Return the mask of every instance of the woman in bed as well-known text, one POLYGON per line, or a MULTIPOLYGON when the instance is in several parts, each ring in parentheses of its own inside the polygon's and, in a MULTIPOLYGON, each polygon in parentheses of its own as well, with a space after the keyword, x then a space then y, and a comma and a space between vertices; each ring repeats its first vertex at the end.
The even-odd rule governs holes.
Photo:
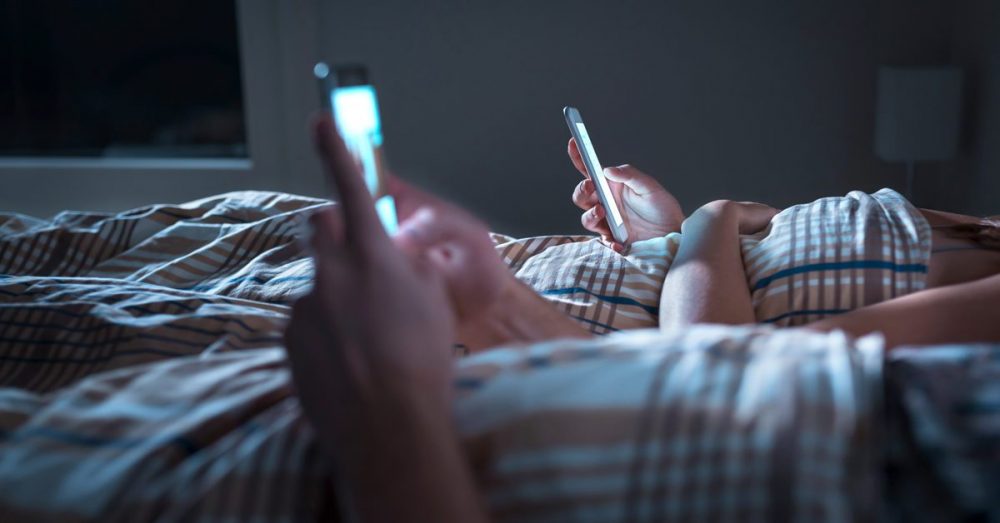
MULTIPOLYGON (((1000 299, 1000 219, 975 217, 926 209, 917 209, 894 191, 882 190, 872 196, 856 193, 843 198, 829 198, 786 210, 783 215, 811 214, 810 219, 827 224, 836 222, 841 244, 847 235, 857 244, 845 246, 853 251, 908 250, 908 265, 916 268, 906 285, 877 296, 850 313, 809 322, 787 322, 819 330, 842 329, 857 336, 881 330, 889 345, 998 340, 1000 333, 990 320, 999 318, 990 300, 1000 299), (895 245, 870 245, 881 237, 912 236, 912 242, 897 241, 895 245), (880 300, 900 296, 890 302, 880 300)), ((663 285, 660 312, 662 329, 694 323, 742 324, 755 322, 763 316, 752 301, 739 236, 763 232, 780 211, 759 203, 723 201, 710 202, 686 218, 677 200, 653 178, 628 165, 605 169, 609 184, 622 209, 633 242, 681 232, 684 239, 663 285)), ((571 138, 567 154, 584 179, 574 189, 572 201, 584 211, 580 219, 585 228, 600 235, 617 251, 625 247, 613 242, 605 217, 576 145, 571 138)), ((899 257, 898 253, 873 252, 871 256, 899 257)), ((823 313, 801 316, 813 321, 823 313)), ((898 259, 885 259, 887 265, 898 259)))
MULTIPOLYGON (((337 489, 345 505, 362 521, 484 521, 488 519, 451 420, 452 357, 450 347, 456 333, 476 329, 484 345, 589 335, 577 324, 513 278, 496 255, 483 224, 464 211, 396 181, 391 190, 396 195, 402 220, 400 232, 389 238, 375 214, 372 199, 329 119, 320 117, 313 131, 325 166, 339 189, 341 208, 314 215, 312 244, 317 271, 313 291, 296 303, 285 337, 289 360, 301 405, 336 467, 337 489)), ((756 321, 740 248, 739 234, 764 230, 777 211, 755 203, 712 202, 685 219, 674 199, 648 177, 632 169, 622 168, 609 172, 627 212, 631 232, 637 240, 682 230, 684 238, 664 285, 661 321, 665 329, 696 322, 749 323, 756 321)), ((1000 327, 994 307, 1000 298, 996 253, 978 247, 992 247, 995 233, 992 224, 965 217, 927 211, 927 223, 937 231, 925 290, 815 322, 808 327, 819 330, 841 329, 855 335, 883 331, 887 346, 973 341, 1000 341, 1000 327)), ((600 214, 585 182, 573 200, 586 209, 584 224, 601 233, 600 214)))

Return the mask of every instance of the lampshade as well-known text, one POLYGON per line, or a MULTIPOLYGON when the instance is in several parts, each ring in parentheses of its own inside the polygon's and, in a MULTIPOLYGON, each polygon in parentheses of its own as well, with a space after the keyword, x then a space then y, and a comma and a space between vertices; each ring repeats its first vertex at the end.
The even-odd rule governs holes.
POLYGON ((928 68, 909 68, 881 67, 878 77, 877 114, 875 141, 876 154, 883 160, 897 162, 937 161, 950 159, 956 154, 959 137, 962 74, 960 69, 952 67, 928 68))

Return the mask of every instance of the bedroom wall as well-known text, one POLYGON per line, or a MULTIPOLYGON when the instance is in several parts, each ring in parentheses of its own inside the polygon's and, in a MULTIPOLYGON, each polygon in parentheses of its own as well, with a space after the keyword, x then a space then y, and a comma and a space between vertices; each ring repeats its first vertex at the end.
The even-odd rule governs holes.
POLYGON ((953 209, 976 215, 1000 215, 1000 3, 992 0, 967 0, 957 3, 953 40, 952 56, 954 63, 963 67, 965 71, 963 146, 957 159, 943 166, 940 175, 928 181, 929 189, 936 194, 942 208, 953 209))
MULTIPOLYGON (((318 55, 333 61, 366 61, 379 88, 391 161, 403 174, 450 197, 485 217, 497 230, 525 234, 583 231, 568 196, 579 178, 564 155, 568 134, 559 110, 568 103, 580 107, 605 165, 630 162, 661 179, 691 210, 714 198, 754 199, 781 206, 856 189, 870 190, 903 183, 903 167, 878 161, 872 151, 876 65, 946 63, 952 59, 976 65, 978 98, 963 157, 948 166, 923 165, 918 183, 919 204, 969 212, 992 210, 1000 159, 996 144, 1000 131, 996 5, 989 0, 961 2, 961 10, 947 0, 817 0, 809 2, 710 0, 605 2, 598 0, 507 1, 369 0, 362 2, 322 2, 318 55)), ((124 175, 102 181, 116 190, 95 189, 94 176, 1 175, 0 208, 45 215, 62 208, 116 210, 154 201, 178 201, 241 187, 279 188, 321 194, 323 186, 305 147, 274 164, 272 178, 246 180, 237 176, 144 180, 124 175)), ((301 61, 280 69, 260 64, 257 68, 287 84, 301 85, 302 107, 290 107, 288 101, 255 104, 294 122, 303 118, 314 95, 301 70, 313 59, 304 52, 301 61)), ((298 19, 280 26, 299 31, 262 44, 278 49, 309 31, 298 19)), ((289 131, 287 141, 306 141, 289 131)))
POLYGON ((690 210, 714 198, 754 199, 781 206, 856 189, 870 190, 903 183, 902 166, 883 164, 872 152, 875 75, 879 63, 912 64, 948 62, 950 55, 954 13, 951 3, 937 0, 784 2, 686 1, 646 2, 558 1, 465 2, 383 0, 347 3, 325 3, 323 53, 332 61, 355 60, 368 63, 381 94, 390 158, 402 172, 484 214, 497 229, 523 234, 581 230, 569 195, 578 178, 565 156, 567 132, 559 111, 564 104, 580 107, 604 164, 630 162, 657 176, 690 210))

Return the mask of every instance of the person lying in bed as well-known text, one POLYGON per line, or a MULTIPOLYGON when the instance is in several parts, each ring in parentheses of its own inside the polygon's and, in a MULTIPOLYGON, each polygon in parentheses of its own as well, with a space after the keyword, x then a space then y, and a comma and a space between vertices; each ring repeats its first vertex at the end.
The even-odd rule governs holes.
MULTIPOLYGON (((339 491, 345 504, 360 520, 484 521, 488 519, 452 424, 452 342, 458 334, 476 331, 483 346, 590 334, 513 277, 497 256, 484 225, 467 212, 395 180, 391 182, 402 219, 399 233, 389 238, 375 214, 372 199, 329 118, 320 117, 313 131, 325 167, 340 192, 340 207, 314 215, 312 245, 316 265, 314 289, 295 304, 285 336, 289 362, 300 402, 322 445, 335 464, 339 491)), ((752 323, 755 319, 739 248, 739 234, 763 230, 777 211, 756 203, 712 202, 683 220, 675 201, 660 208, 668 193, 635 172, 615 178, 635 234, 661 234, 680 227, 685 237, 663 288, 672 299, 660 312, 663 329, 699 322, 752 323)), ((1000 277, 984 254, 982 273, 970 269, 959 278, 940 276, 929 289, 810 324, 816 330, 841 329, 855 336, 881 330, 889 347, 944 342, 1000 341, 1000 327, 994 307, 1000 298, 1000 277)), ((964 219, 937 213, 929 217, 950 228, 964 219)), ((970 221, 970 232, 989 235, 993 232, 970 221)), ((986 245, 986 241, 966 243, 955 235, 956 246, 986 245)), ((579 203, 587 207, 587 189, 581 186, 579 203)), ((947 261, 931 262, 931 276, 947 261)), ((599 228, 598 215, 589 223, 599 228)))
MULTIPOLYGON (((756 321, 741 257, 739 236, 763 231, 779 211, 766 205, 750 202, 714 201, 700 208, 689 217, 685 217, 679 202, 652 177, 629 165, 605 169, 609 184, 622 209, 632 241, 640 241, 682 231, 685 239, 667 276, 661 296, 660 317, 663 329, 693 323, 742 324, 756 321)), ((836 227, 869 229, 856 234, 875 237, 893 233, 892 226, 921 227, 925 221, 931 232, 930 254, 926 257, 926 277, 922 272, 914 276, 923 280, 910 287, 941 290, 921 293, 902 302, 858 311, 848 317, 812 323, 811 328, 822 330, 841 328, 855 335, 881 330, 892 344, 978 341, 974 325, 964 338, 954 338, 941 329, 945 316, 933 313, 934 320, 915 330, 904 319, 917 323, 918 317, 907 316, 912 307, 928 300, 951 304, 956 296, 990 286, 990 282, 972 283, 1000 274, 1000 218, 981 218, 927 209, 917 209, 894 191, 883 190, 873 196, 860 198, 887 209, 891 223, 887 224, 864 214, 844 198, 829 199, 816 211, 807 205, 795 206, 822 215, 816 218, 826 223, 839 222, 836 227), (940 288, 958 284, 971 284, 946 290, 940 288), (881 322, 883 316, 901 321, 881 322)), ((613 241, 604 213, 574 140, 569 139, 568 154, 574 166, 585 177, 573 190, 572 201, 583 210, 580 223, 588 230, 598 234, 619 253, 625 247, 613 241)))

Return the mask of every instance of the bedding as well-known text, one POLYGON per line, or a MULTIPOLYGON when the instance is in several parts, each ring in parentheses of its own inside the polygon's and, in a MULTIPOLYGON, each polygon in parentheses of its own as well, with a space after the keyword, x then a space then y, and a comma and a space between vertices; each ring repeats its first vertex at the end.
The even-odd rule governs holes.
POLYGON ((464 361, 459 374, 458 422, 494 517, 501 521, 661 521, 750 520, 853 521, 873 519, 879 508, 877 439, 882 350, 879 336, 851 341, 838 332, 830 335, 797 330, 704 326, 664 333, 654 328, 585 341, 558 340, 526 348, 493 351, 464 361))
POLYGON ((761 322, 784 326, 801 325, 924 289, 931 249, 931 229, 923 215, 901 195, 889 188, 870 194, 855 190, 844 197, 829 197, 784 209, 773 218, 770 226, 759 234, 742 238, 742 252, 756 318, 761 322))
MULTIPOLYGON (((292 392, 280 342, 291 302, 309 287, 313 270, 297 240, 304 218, 330 202, 280 193, 237 192, 179 205, 156 205, 117 214, 63 213, 47 221, 7 213, 0 222, 0 520, 328 520, 334 517, 333 483, 292 392)), ((603 338, 581 342, 560 342, 494 351, 458 361, 456 409, 469 453, 495 512, 504 519, 586 518, 608 521, 623 513, 639 519, 740 518, 740 514, 835 519, 871 515, 875 502, 862 494, 876 492, 878 472, 870 454, 878 450, 878 342, 774 330, 701 328, 678 334, 636 329, 656 326, 660 284, 679 243, 678 234, 639 243, 623 256, 586 237, 510 238, 496 235, 497 250, 519 278, 603 338)), ((785 291, 786 312, 812 306, 794 297, 818 284, 839 284, 872 300, 908 292, 917 286, 884 285, 897 271, 891 266, 839 279, 796 279, 808 283, 769 290, 771 298, 785 291), (888 289, 884 295, 858 291, 870 288, 888 289)), ((798 211, 760 236, 744 238, 744 255, 793 229, 824 222, 819 214, 798 211)), ((788 257, 760 257, 760 267, 783 271, 814 262, 804 254, 814 242, 777 241, 788 257)), ((920 223, 914 223, 916 233, 899 236, 899 248, 871 249, 862 259, 920 260, 920 223)), ((886 203, 868 207, 861 215, 901 216, 886 203)))
MULTIPOLYGON (((871 195, 856 190, 843 197, 825 198, 781 210, 763 232, 741 237, 741 249, 756 320, 784 327, 801 325, 924 289, 931 246, 931 229, 921 213, 897 192, 884 188, 871 195)), ((618 255, 593 238, 581 237, 498 238, 500 252, 519 278, 596 333, 657 326, 662 282, 679 248, 681 235, 674 232, 664 237, 634 243, 625 255, 618 255)))
POLYGON ((886 493, 891 509, 888 514, 898 521, 996 521, 1000 516, 1000 459, 997 443, 1000 439, 1000 344, 966 344, 896 350, 887 356, 886 364, 887 431, 890 443, 885 449, 888 474, 886 493))
MULTIPOLYGON (((871 514, 877 468, 871 456, 880 361, 877 340, 858 345, 839 336, 811 335, 796 332, 708 327, 671 335, 652 330, 610 336, 583 343, 558 342, 486 353, 461 361, 455 382, 459 428, 494 515, 500 521, 626 520, 757 519, 847 520, 871 514)), ((127 521, 167 521, 326 520, 334 516, 333 480, 294 398, 281 349, 273 348, 178 358, 102 373, 43 397, 6 388, 2 410, 19 418, 5 420, 6 436, 0 448, 0 518, 6 521, 37 519, 127 521)))

